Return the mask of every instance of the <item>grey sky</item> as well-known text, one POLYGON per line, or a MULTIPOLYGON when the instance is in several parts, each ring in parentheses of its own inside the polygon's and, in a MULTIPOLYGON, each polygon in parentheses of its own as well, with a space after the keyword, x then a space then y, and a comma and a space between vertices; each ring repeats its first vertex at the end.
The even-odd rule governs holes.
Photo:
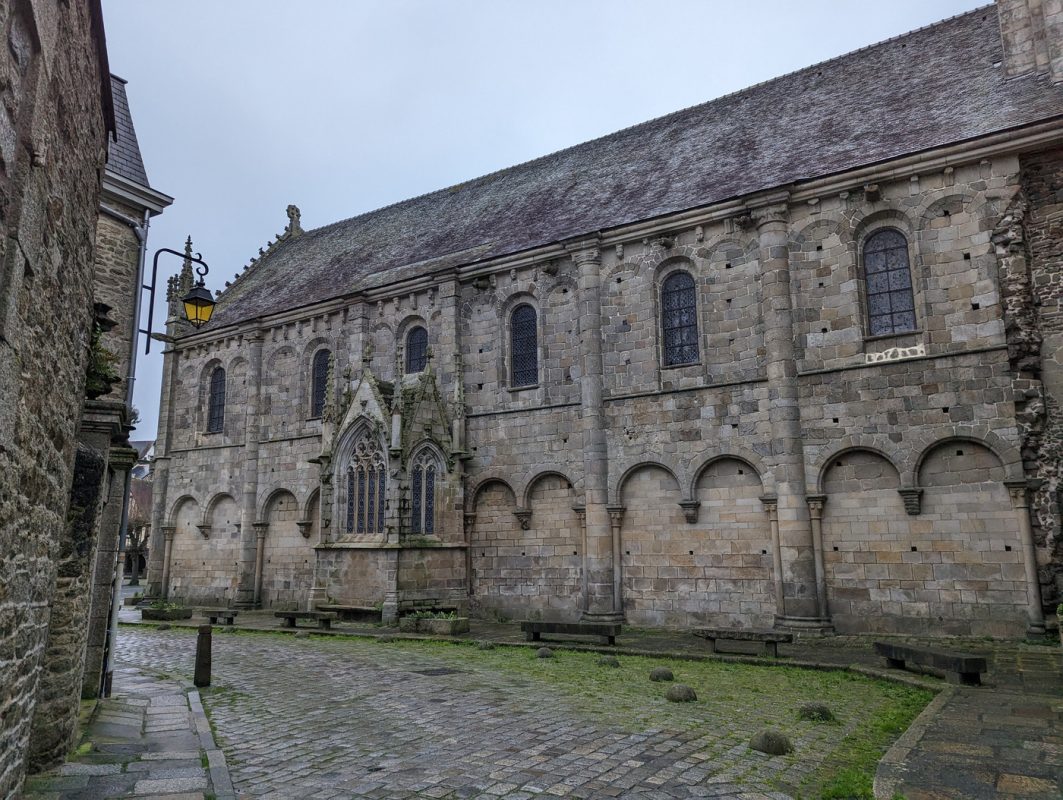
MULTIPOLYGON (((127 80, 130 104, 150 182, 176 200, 152 225, 148 247, 180 249, 187 234, 212 268, 207 285, 220 288, 286 223, 285 208, 291 202, 301 207, 303 228, 310 229, 512 165, 723 95, 985 4, 968 0, 890 0, 886 3, 756 0, 747 3, 611 0, 501 2, 497 0, 379 0, 375 2, 239 0, 103 0, 111 70, 127 80)), ((154 345, 151 357, 140 356, 135 402, 143 417, 134 438, 155 437, 161 361, 154 345)), ((168 276, 180 266, 177 259, 163 262, 168 276)), ((155 318, 165 318, 162 288, 155 318)))

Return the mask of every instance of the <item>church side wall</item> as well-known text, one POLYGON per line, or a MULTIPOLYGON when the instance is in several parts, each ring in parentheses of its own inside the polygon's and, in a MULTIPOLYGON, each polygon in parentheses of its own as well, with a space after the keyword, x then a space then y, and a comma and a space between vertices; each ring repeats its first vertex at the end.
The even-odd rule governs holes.
MULTIPOLYGON (((841 629, 1019 635, 1026 623, 1019 524, 1004 483, 1022 476, 1019 440, 993 230, 1020 189, 1019 162, 1003 158, 795 205, 789 211, 790 289, 808 511, 822 507, 828 603, 841 629), (901 232, 907 243, 917 330, 884 337, 870 335, 862 252, 866 237, 885 228, 901 232), (954 454, 939 468, 929 454, 942 441, 985 462, 976 480, 954 454), (940 470, 955 470, 954 483, 941 484, 940 470)), ((771 518, 780 453, 773 437, 758 234, 742 220, 731 219, 601 250, 605 436, 609 458, 608 503, 620 545, 620 583, 627 619, 638 624, 771 624, 775 609, 771 518), (661 283, 678 270, 692 275, 697 299, 697 362, 666 366, 660 330, 661 283)), ((395 590, 416 593, 472 591, 471 603, 484 614, 577 618, 586 602, 581 512, 584 486, 574 265, 561 256, 551 262, 475 279, 459 288, 457 320, 443 318, 441 294, 422 291, 349 308, 327 336, 356 381, 366 351, 375 378, 393 381, 399 374, 405 337, 413 325, 425 325, 433 349, 460 339, 466 408, 465 500, 454 496, 446 542, 460 544, 457 513, 463 510, 470 549, 402 552, 395 590), (521 303, 536 309, 539 384, 513 389, 509 317, 521 303)), ((303 421, 309 345, 322 331, 307 321, 269 330, 264 355, 263 444, 259 504, 275 489, 291 490, 301 508, 317 485, 316 471, 305 464, 320 444, 313 421, 303 421)), ((388 592, 386 559, 365 548, 317 550, 317 562, 331 596, 369 604, 388 592)), ((235 335, 216 352, 202 346, 184 367, 179 416, 190 421, 203 417, 203 379, 210 360, 239 365, 243 351, 235 335)), ((439 392, 449 399, 455 389, 444 368, 454 355, 432 351, 440 365, 439 392)), ((808 556, 797 541, 782 542, 783 564, 808 556)), ((234 449, 215 472, 225 476, 239 465, 234 449)), ((393 480, 403 481, 403 465, 391 465, 393 480)))

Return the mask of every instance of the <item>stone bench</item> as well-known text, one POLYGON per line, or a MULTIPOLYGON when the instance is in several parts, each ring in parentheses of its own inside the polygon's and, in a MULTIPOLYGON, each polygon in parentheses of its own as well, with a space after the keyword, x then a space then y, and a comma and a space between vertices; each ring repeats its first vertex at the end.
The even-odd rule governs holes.
POLYGON ((277 618, 283 619, 282 627, 291 628, 297 627, 296 620, 315 620, 319 628, 325 630, 330 630, 332 621, 336 619, 336 614, 330 612, 314 611, 276 611, 273 615, 277 618))
POLYGON ((609 645, 615 645, 615 637, 620 634, 622 626, 618 623, 597 623, 579 622, 573 623, 555 622, 521 621, 521 630, 525 633, 527 641, 539 641, 542 634, 560 634, 589 637, 598 637, 604 640, 609 645))
POLYGON ((236 610, 228 609, 214 609, 205 608, 197 610, 199 614, 209 619, 211 624, 234 625, 234 618, 240 613, 236 610))
POLYGON ((779 657, 777 647, 779 643, 792 643, 794 636, 790 633, 772 630, 699 628, 693 631, 694 635, 708 641, 710 652, 717 653, 716 640, 735 641, 750 641, 762 643, 765 655, 775 658, 779 657))
POLYGON ((981 684, 981 674, 987 672, 987 662, 984 657, 961 653, 955 653, 918 646, 888 642, 874 642, 875 653, 885 658, 888 666, 892 668, 906 669, 908 662, 943 672, 947 681, 954 684, 976 686, 981 684))
POLYGON ((381 608, 377 606, 364 606, 337 604, 318 604, 315 608, 319 611, 337 614, 339 620, 344 621, 381 622, 381 608))

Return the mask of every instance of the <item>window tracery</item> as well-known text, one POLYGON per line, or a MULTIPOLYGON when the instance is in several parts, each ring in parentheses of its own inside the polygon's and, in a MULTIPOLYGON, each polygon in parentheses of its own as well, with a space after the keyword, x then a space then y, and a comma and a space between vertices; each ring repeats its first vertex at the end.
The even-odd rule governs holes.
POLYGON ((414 460, 411 469, 411 532, 415 534, 435 534, 435 496, 438 462, 432 452, 426 449, 414 460))
POLYGON ((367 436, 357 442, 347 468, 346 527, 347 534, 378 534, 384 532, 384 517, 386 482, 386 465, 382 447, 379 442, 367 436))

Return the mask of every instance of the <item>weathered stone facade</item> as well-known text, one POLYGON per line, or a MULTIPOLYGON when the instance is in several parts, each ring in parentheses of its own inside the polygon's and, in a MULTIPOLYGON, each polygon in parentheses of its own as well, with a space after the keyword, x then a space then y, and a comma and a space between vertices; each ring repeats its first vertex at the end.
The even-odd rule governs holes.
MULTIPOLYGON (((0 444, 0 797, 17 797, 23 779, 33 717, 41 699, 52 695, 41 667, 49 636, 60 637, 65 615, 54 613, 53 597, 63 593, 61 566, 88 557, 81 534, 95 510, 86 506, 72 512, 81 518, 66 526, 93 321, 93 243, 110 99, 99 3, 28 2, 0 4, 0 29, 4 44, 0 58, 0 83, 3 105, 0 119, 0 444)), ((93 459, 78 459, 79 470, 93 459)))
MULTIPOLYGON (((671 123, 690 141, 691 111, 354 220, 303 233, 291 208, 290 226, 220 297, 217 322, 197 334, 171 318, 157 450, 151 585, 165 594, 239 605, 380 607, 386 619, 419 607, 460 608, 506 617, 621 618, 636 624, 777 625, 794 629, 1014 636, 1044 629, 1042 603, 1057 597, 1059 524, 1055 363, 1059 348, 1037 347, 1051 335, 1061 244, 1057 209, 1063 127, 1032 118, 1018 134, 985 124, 977 141, 944 138, 928 150, 897 151, 887 160, 851 158, 841 167, 667 209, 650 205, 632 216, 573 231, 571 218, 528 219, 541 241, 504 251, 473 212, 415 248, 413 220, 426 227, 462 202, 480 214, 484 195, 535 180, 543 195, 567 185, 558 174, 618 149, 671 123), (868 271, 868 245, 883 232, 901 242, 903 324, 884 335, 870 325, 885 291, 868 271), (515 310, 534 309, 534 381, 517 380, 515 310), (693 284, 685 317, 676 317, 664 284, 684 273, 693 284), (331 363, 322 409, 316 409, 315 355, 325 349, 331 363), (676 358, 668 319, 681 319, 686 350, 676 358), (424 512, 430 467, 434 494, 432 529, 424 512), (378 272, 357 273, 358 259, 384 258, 378 272), (224 385, 224 420, 211 415, 218 385, 224 385), (307 282, 355 274, 353 286, 307 282), (411 331, 427 332, 426 362, 411 331)), ((969 45, 1001 59, 995 12, 983 9, 918 33, 913 50, 969 45)), ((877 72, 878 59, 905 59, 902 39, 779 80, 814 88, 877 72)), ((784 88, 770 83, 703 107, 706 118, 784 88)), ((1063 91, 1033 65, 1022 87, 1038 86, 1057 110, 1063 91)), ((654 186, 625 186, 624 198, 653 196, 654 186)))

